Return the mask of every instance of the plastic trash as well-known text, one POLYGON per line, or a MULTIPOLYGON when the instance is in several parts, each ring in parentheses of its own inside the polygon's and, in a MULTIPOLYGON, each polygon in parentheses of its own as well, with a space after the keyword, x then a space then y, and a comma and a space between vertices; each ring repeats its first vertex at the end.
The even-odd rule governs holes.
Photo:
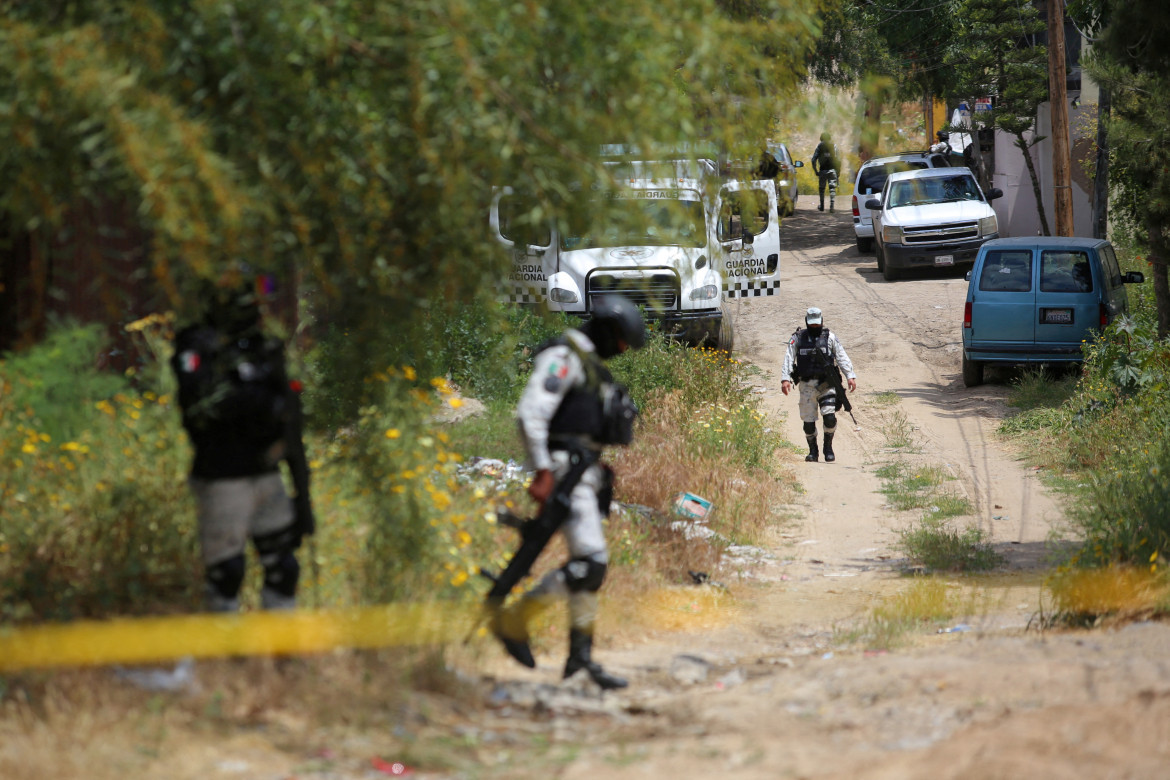
POLYGON ((970 626, 966 624, 959 624, 952 627, 946 628, 938 629, 937 633, 942 634, 966 632, 970 630, 970 626))
POLYGON ((698 520, 704 520, 711 511, 712 503, 709 501, 689 492, 684 492, 676 495, 673 507, 674 513, 681 516, 698 520))
POLYGON ((190 657, 183 657, 173 669, 156 669, 115 667, 114 672, 117 677, 147 690, 156 691, 179 691, 193 688, 196 684, 194 673, 194 660, 190 657))

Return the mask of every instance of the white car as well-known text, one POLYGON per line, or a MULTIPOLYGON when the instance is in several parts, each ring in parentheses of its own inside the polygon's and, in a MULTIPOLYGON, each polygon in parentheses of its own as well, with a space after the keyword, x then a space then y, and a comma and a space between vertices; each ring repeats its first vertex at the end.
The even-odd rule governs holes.
POLYGON ((874 213, 877 264, 886 280, 896 279, 904 269, 920 267, 946 267, 973 264, 981 246, 988 241, 998 237, 998 221, 990 201, 1002 196, 1003 192, 996 187, 985 196, 970 168, 947 168, 895 172, 888 176, 880 197, 870 197, 864 205, 874 213))
POLYGON ((870 198, 882 192, 887 177, 894 172, 945 167, 950 165, 945 155, 924 151, 926 152, 908 152, 872 158, 864 163, 859 169, 855 180, 852 204, 853 224, 858 250, 863 253, 872 251, 874 243, 874 230, 871 211, 865 207, 865 202, 870 198))

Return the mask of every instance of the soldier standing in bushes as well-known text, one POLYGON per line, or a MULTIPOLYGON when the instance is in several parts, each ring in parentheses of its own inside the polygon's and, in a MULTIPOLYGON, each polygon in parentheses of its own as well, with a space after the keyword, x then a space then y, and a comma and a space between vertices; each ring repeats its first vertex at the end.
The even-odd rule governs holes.
POLYGON ((839 408, 851 409, 841 382, 841 371, 845 372, 849 391, 856 391, 856 380, 851 361, 836 335, 823 326, 823 316, 820 308, 812 307, 807 309, 804 329, 798 329, 790 339, 781 373, 782 393, 787 396, 794 384, 800 384, 799 411, 809 448, 805 461, 816 462, 819 457, 816 426, 818 410, 824 421, 824 453, 826 462, 834 462, 835 456, 832 445, 836 427, 836 413, 839 408))
POLYGON ((622 387, 615 383, 603 361, 646 342, 645 326, 639 309, 626 298, 605 296, 591 304, 591 318, 579 328, 569 330, 536 353, 533 370, 515 412, 529 461, 536 473, 527 491, 541 508, 537 517, 524 523, 520 530, 524 541, 488 597, 492 631, 512 657, 530 669, 536 666, 529 644, 528 621, 554 599, 567 597, 570 621, 569 652, 563 675, 566 679, 583 669, 603 689, 625 688, 627 681, 606 671, 591 658, 599 590, 607 573, 608 557, 603 525, 612 496, 613 470, 598 461, 603 444, 629 444, 636 410, 622 387), (505 608, 502 601, 535 560, 553 533, 562 532, 568 547, 569 561, 543 578, 533 589, 505 608))
POLYGON ((259 277, 254 284, 217 286, 206 293, 204 319, 178 332, 171 364, 178 379, 178 396, 184 426, 195 451, 188 485, 196 502, 201 553, 205 574, 205 604, 210 611, 229 612, 239 609, 239 593, 245 577, 245 544, 251 539, 265 572, 261 600, 264 609, 294 609, 300 568, 295 552, 304 537, 316 530, 309 494, 309 475, 302 441, 299 384, 287 380, 283 342, 263 333, 260 303, 268 277, 259 277), (287 495, 280 471, 280 461, 287 461, 296 492, 294 500, 287 495))

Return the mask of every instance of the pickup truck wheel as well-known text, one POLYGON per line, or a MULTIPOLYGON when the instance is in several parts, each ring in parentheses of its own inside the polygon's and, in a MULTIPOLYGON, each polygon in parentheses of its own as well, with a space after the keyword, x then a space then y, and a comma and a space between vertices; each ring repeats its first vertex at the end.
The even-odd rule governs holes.
POLYGON ((874 250, 873 249, 874 239, 870 238, 857 237, 856 242, 859 253, 868 253, 874 250))
POLYGON ((880 260, 879 264, 883 274, 883 278, 887 281, 893 281, 897 279, 901 276, 901 271, 890 266, 888 263, 884 262, 884 257, 882 262, 880 260))
POLYGON ((962 360, 962 375, 965 386, 969 388, 977 386, 983 383, 984 365, 981 361, 970 360, 964 352, 962 360))
POLYGON ((732 353, 734 346, 734 330, 731 318, 728 311, 724 309, 720 325, 719 332, 715 345, 717 349, 728 353, 732 353))

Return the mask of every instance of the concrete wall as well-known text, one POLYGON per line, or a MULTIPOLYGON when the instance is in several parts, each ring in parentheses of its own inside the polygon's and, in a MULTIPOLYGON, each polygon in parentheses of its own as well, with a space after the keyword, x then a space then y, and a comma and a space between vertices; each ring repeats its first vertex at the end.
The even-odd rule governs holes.
MULTIPOLYGON (((1032 183, 1023 156, 1011 136, 996 132, 995 157, 996 171, 993 176, 993 186, 1004 191, 1004 197, 993 204, 998 215, 1001 235, 1010 236, 1037 235, 1041 230, 1032 183)), ((1092 236, 1092 183, 1081 162, 1091 158, 1095 151, 1091 120, 1097 106, 1081 104, 1078 108, 1070 108, 1070 147, 1072 151, 1072 182, 1074 234, 1080 236, 1092 236)), ((1040 181, 1044 205, 1050 231, 1055 232, 1050 104, 1044 102, 1038 111, 1037 132, 1045 139, 1029 149, 1040 181)))

